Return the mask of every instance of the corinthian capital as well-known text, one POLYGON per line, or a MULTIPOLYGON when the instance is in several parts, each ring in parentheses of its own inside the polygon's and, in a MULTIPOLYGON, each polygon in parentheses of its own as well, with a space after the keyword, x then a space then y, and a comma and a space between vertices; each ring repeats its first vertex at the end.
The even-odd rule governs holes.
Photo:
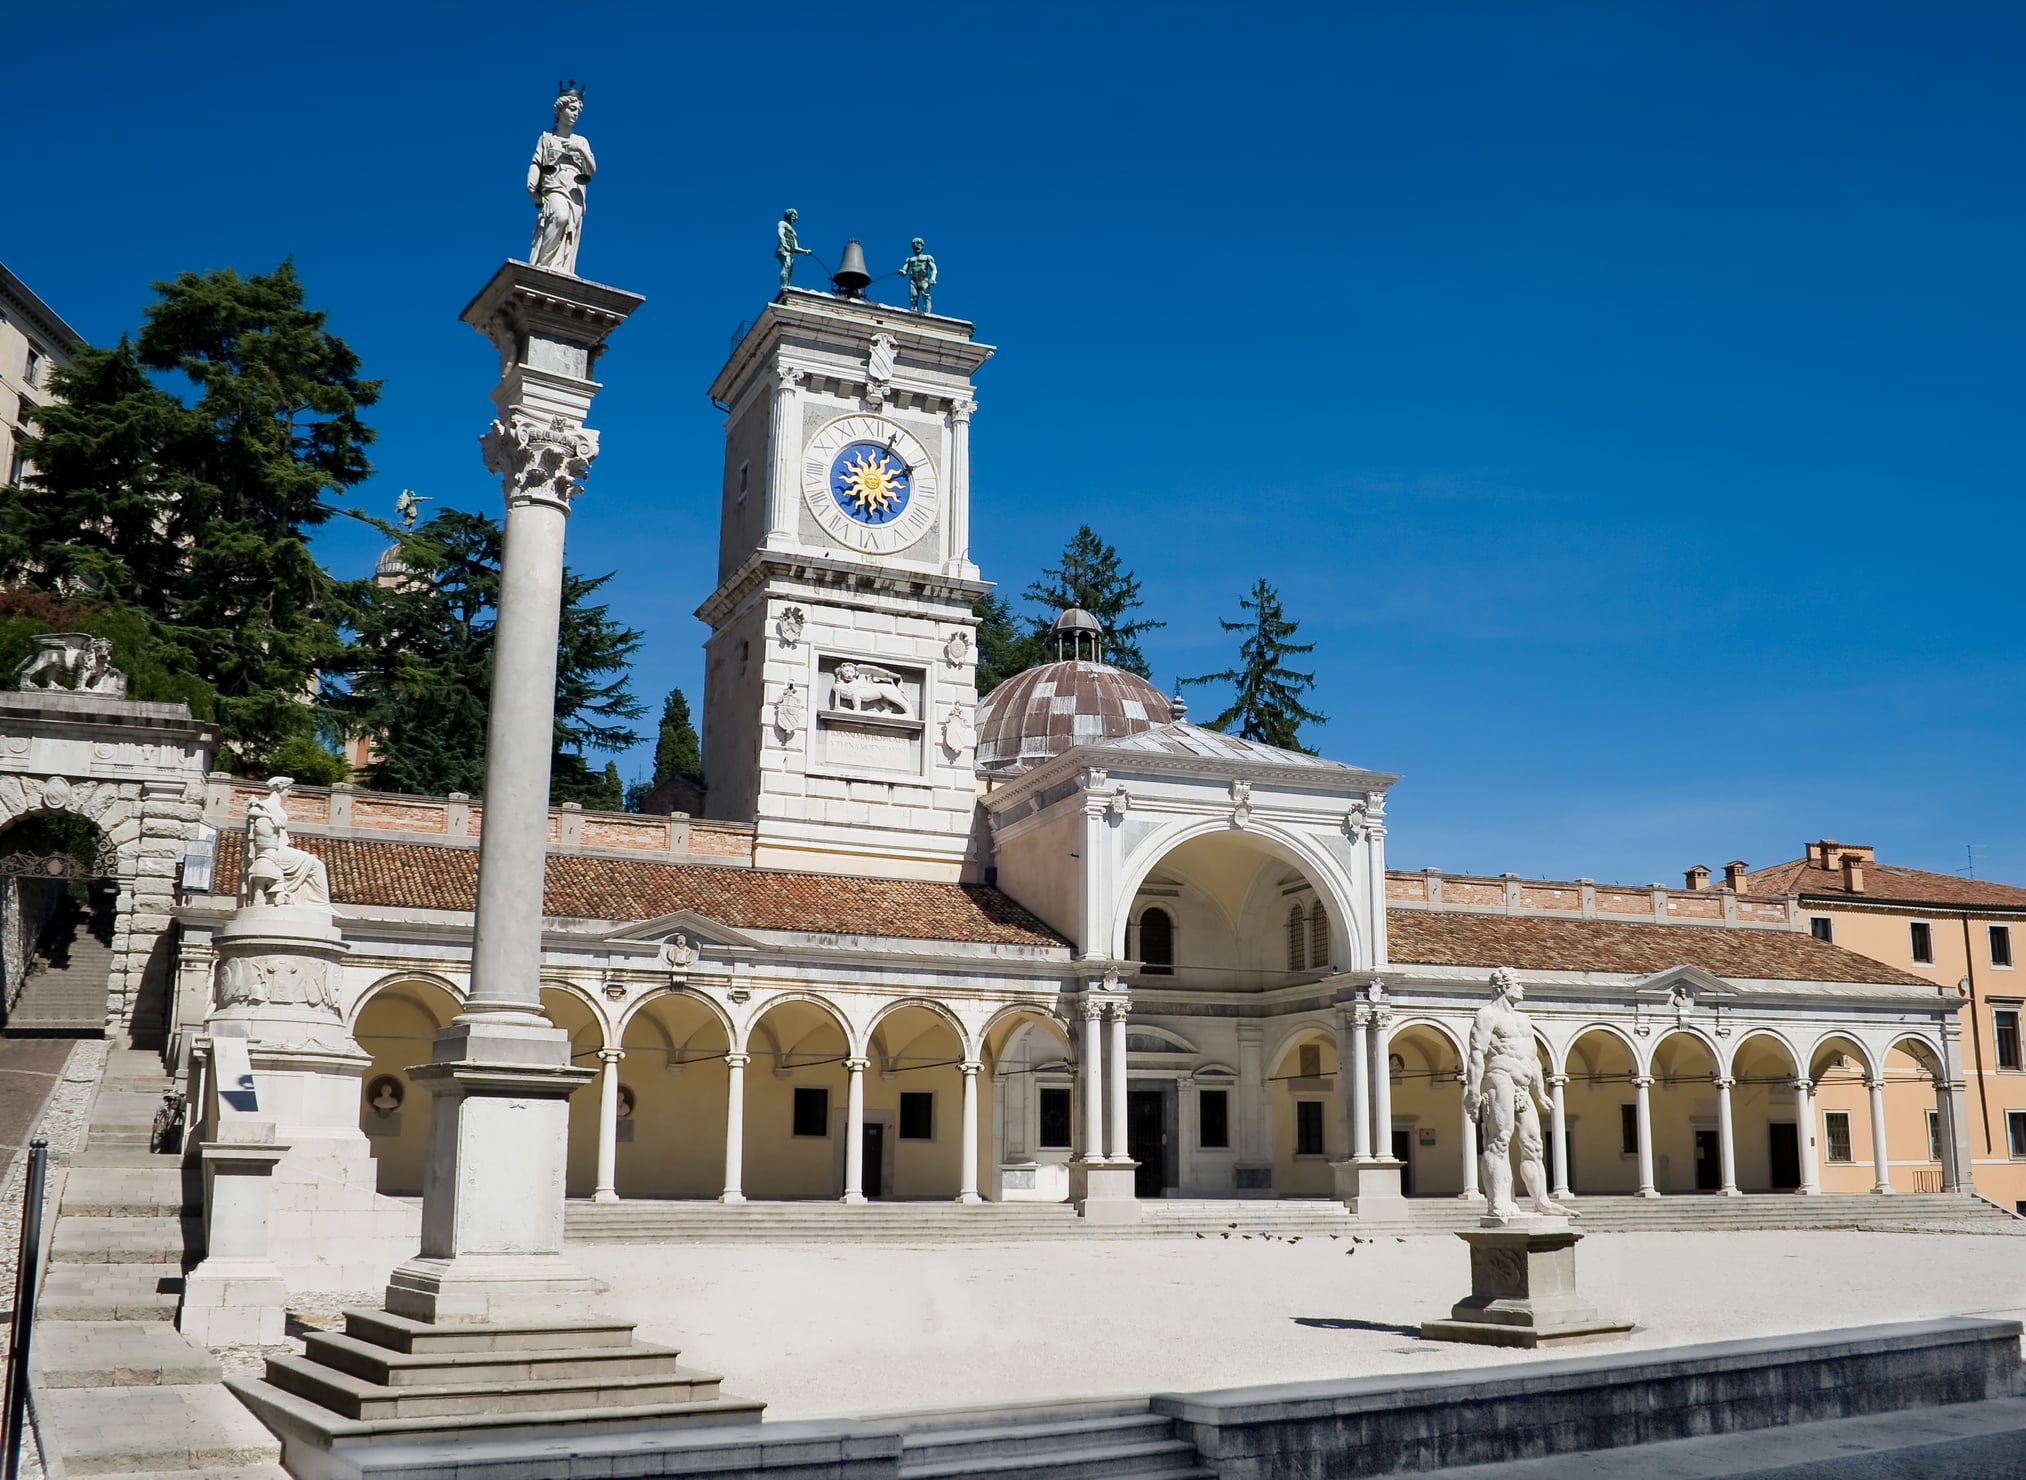
POLYGON ((479 440, 486 468, 500 476, 509 506, 526 502, 546 502, 567 510, 572 498, 580 493, 598 449, 598 432, 558 417, 546 421, 517 410, 503 420, 495 420, 479 440))

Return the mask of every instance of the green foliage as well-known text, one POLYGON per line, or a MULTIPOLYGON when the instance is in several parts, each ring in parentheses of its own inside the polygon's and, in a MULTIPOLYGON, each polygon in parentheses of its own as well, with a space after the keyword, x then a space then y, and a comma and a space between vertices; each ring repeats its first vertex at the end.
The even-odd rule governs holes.
POLYGON ((324 496, 363 481, 372 434, 359 415, 378 398, 379 383, 360 378, 358 357, 325 328, 325 315, 304 307, 302 286, 286 261, 272 273, 243 278, 229 269, 163 281, 137 340, 78 352, 72 367, 55 372, 53 404, 36 409, 37 433, 22 440, 35 475, 0 498, 0 581, 61 597, 88 600, 135 615, 147 633, 121 657, 201 684, 226 742, 225 763, 265 770, 283 742, 313 738, 317 722, 303 698, 338 646, 331 580, 308 550, 308 532, 329 516, 324 496), (148 372, 180 372, 192 390, 188 405, 150 379, 148 372))
POLYGON ((649 786, 658 785, 674 775, 701 783, 702 779, 700 741, 692 721, 686 696, 680 688, 673 688, 666 697, 658 729, 653 772, 649 786))
POLYGON ((1298 736, 1303 723, 1324 723, 1326 717, 1307 708, 1300 697, 1314 685, 1314 674, 1294 671, 1286 666, 1287 656, 1313 651, 1314 644, 1290 642, 1299 624, 1285 617, 1276 590, 1263 577, 1239 604, 1250 616, 1235 622, 1219 619, 1224 631, 1247 633, 1240 645, 1240 667, 1180 681, 1186 684, 1227 683, 1235 688, 1232 705, 1206 724, 1208 728, 1227 732, 1235 725, 1243 738, 1289 750, 1310 753, 1298 736))
POLYGON ((351 779, 352 768, 348 760, 308 735, 294 735, 280 742, 268 755, 267 762, 275 774, 287 775, 304 784, 326 786, 351 779))
MULTIPOLYGON (((482 796, 502 537, 497 520, 451 508, 410 531, 351 511, 395 540, 403 573, 387 586, 371 580, 346 583, 340 590, 353 640, 326 691, 326 702, 351 733, 373 736, 375 754, 361 776, 372 788, 433 796, 455 791, 482 796)), ((592 773, 581 751, 619 751, 637 743, 639 736, 619 722, 643 712, 628 688, 627 667, 642 635, 610 620, 608 608, 584 600, 608 581, 565 572, 558 649, 555 752, 551 763, 551 801, 618 810, 624 799, 616 765, 592 773)))
POLYGON ((996 594, 989 593, 975 602, 973 610, 979 621, 977 638, 976 689, 981 696, 989 693, 1008 677, 1052 659, 1053 651, 1050 641, 1019 630, 1009 604, 996 594))
POLYGON ((1054 659, 1054 643, 1047 630, 1063 609, 1077 606, 1095 616, 1104 629, 1104 662, 1150 679, 1150 668, 1138 642, 1142 635, 1168 624, 1130 615, 1142 608, 1140 579, 1122 568, 1118 552, 1085 525, 1080 527, 1064 550, 1059 567, 1044 568, 1041 579, 1029 585, 1024 596, 1042 609, 1029 632, 1038 652, 1020 665, 1027 668, 1054 659))
POLYGON ((109 640, 114 666, 128 676, 128 698, 157 702, 184 702, 196 718, 208 720, 215 718, 214 692, 202 679, 170 666, 175 654, 158 640, 156 629, 147 614, 130 606, 83 599, 68 600, 31 589, 0 589, 0 674, 10 674, 37 649, 36 635, 52 631, 83 632, 109 640))

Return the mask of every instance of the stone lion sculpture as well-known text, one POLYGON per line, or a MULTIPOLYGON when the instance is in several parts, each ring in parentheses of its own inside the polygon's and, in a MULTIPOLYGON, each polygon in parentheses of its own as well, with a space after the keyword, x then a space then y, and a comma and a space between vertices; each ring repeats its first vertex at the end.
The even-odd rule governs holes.
POLYGON ((48 633, 37 636, 38 650, 17 668, 17 686, 23 690, 60 690, 121 696, 126 692, 127 678, 112 666, 110 641, 84 633, 48 633), (54 678, 42 677, 53 672, 54 678))
POLYGON ((902 718, 915 719, 914 709, 903 688, 899 675, 874 665, 852 662, 839 663, 835 671, 832 698, 833 707, 839 710, 849 709, 855 712, 866 712, 868 705, 888 704, 902 718))

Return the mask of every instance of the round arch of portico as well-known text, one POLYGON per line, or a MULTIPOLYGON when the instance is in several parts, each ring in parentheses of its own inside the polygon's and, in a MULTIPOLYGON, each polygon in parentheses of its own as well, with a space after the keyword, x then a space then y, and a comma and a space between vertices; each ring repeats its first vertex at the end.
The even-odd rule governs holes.
POLYGON ((1131 903, 1149 874, 1170 852, 1199 837, 1237 832, 1263 846, 1264 850, 1299 868, 1328 900, 1333 957, 1350 969, 1372 965, 1356 923, 1352 881, 1342 865, 1305 834, 1257 819, 1238 829, 1226 818, 1182 819, 1160 829, 1138 845, 1120 865, 1120 887, 1112 903, 1108 940, 1109 954, 1120 959, 1125 955, 1127 926, 1131 903))
POLYGON ((601 1040, 597 1047, 601 1049, 611 1049, 619 1046, 619 1039, 614 1035, 612 1022, 603 1003, 592 993, 573 981, 558 977, 542 977, 539 982, 540 990, 556 991, 576 999, 589 1010, 592 1019, 599 1029, 601 1040))
POLYGON ((1568 1059, 1575 1045, 1592 1032, 1601 1032, 1617 1040, 1628 1052, 1635 1075, 1644 1076, 1650 1072, 1650 1060, 1631 1035, 1616 1025, 1605 1021, 1593 1020, 1574 1027, 1558 1046, 1547 1040, 1537 1031, 1537 1036, 1548 1046, 1550 1074, 1569 1076, 1568 1059))
POLYGON ((1050 1005, 1035 1003, 1011 1003, 1003 1006, 994 1011, 979 1030, 977 1037, 980 1055, 990 1042, 992 1035, 1002 1023, 1021 1017, 1042 1023, 1059 1042, 1067 1056, 1074 1052, 1074 1036, 1071 1026, 1063 1021, 1050 1005))
POLYGON ((356 1036, 359 1019, 372 1000, 384 991, 408 984, 422 985, 445 994, 461 1008, 466 992, 449 978, 434 972, 408 969, 389 973, 375 980, 359 993, 346 1013, 347 1030, 356 1036))
POLYGON ((733 1042, 733 1052, 751 1054, 750 1040, 753 1031, 773 1009, 789 1003, 804 1003, 816 1007, 836 1025, 845 1042, 847 1057, 864 1057, 865 1049, 848 1017, 836 1003, 819 994, 801 990, 791 990, 778 993, 754 1004, 742 1023, 733 1042))
POLYGON ((965 1024, 945 1005, 930 998, 910 996, 889 1001, 880 1006, 865 1027, 860 1056, 869 1056, 871 1039, 883 1021, 900 1010, 911 1007, 922 1008, 939 1018, 955 1033, 963 1062, 974 1062, 979 1058, 980 1052, 965 1024))
POLYGON ((1660 1049, 1669 1039, 1686 1036, 1701 1045, 1708 1053, 1714 1077, 1728 1077, 1726 1057, 1718 1041, 1698 1027, 1684 1023, 1657 1030, 1648 1057, 1649 1067, 1657 1062, 1660 1049))
POLYGON ((628 1030, 636 1017, 651 1004, 669 998, 679 998, 701 1004, 724 1032, 729 1050, 739 1039, 732 1019, 722 1006, 708 994, 687 986, 666 985, 657 987, 628 1004, 613 1027, 614 1040, 623 1045, 628 1030))
POLYGON ((1746 1046, 1755 1039, 1764 1039, 1773 1043, 1786 1055, 1793 1074, 1797 1077, 1802 1073, 1802 1057, 1790 1039, 1780 1030, 1766 1025, 1745 1030, 1722 1059, 1723 1073, 1726 1078, 1736 1078, 1735 1068, 1738 1058, 1746 1046))
POLYGON ((1922 1070, 1938 1081, 1942 1076, 1945 1061, 1940 1044, 1917 1031, 1902 1031, 1887 1044, 1881 1057, 1904 1046, 1922 1070))
MULTIPOLYGON (((1388 1044, 1403 1031, 1415 1028, 1427 1028, 1435 1032, 1455 1054, 1459 1064, 1467 1064, 1467 1029, 1460 1032, 1443 1019, 1424 1013, 1397 1016, 1386 1026, 1385 1039, 1388 1044)), ((1536 1041, 1545 1044, 1537 1029, 1536 1041)))
POLYGON ((1304 1037, 1318 1032, 1333 1041, 1336 1028, 1333 1015, 1310 1015, 1285 1020, 1279 1035, 1262 1059, 1270 1077, 1287 1053, 1304 1037))
POLYGON ((1812 1079, 1815 1061, 1825 1045, 1839 1039, 1857 1049, 1861 1057, 1864 1074, 1868 1080, 1881 1077, 1882 1055, 1861 1034, 1845 1029, 1831 1028, 1820 1033, 1811 1046, 1803 1062, 1805 1066, 1802 1072, 1812 1079))

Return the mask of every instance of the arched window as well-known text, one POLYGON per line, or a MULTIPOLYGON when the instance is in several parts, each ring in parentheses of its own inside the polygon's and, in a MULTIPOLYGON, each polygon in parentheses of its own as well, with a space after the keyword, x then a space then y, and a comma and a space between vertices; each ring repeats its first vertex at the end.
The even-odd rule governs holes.
POLYGON ((1161 907, 1148 907, 1141 916, 1139 937, 1140 955, 1145 974, 1172 974, 1174 966, 1174 928, 1171 916, 1161 907))
POLYGON ((1306 938, 1305 917, 1302 905, 1298 902, 1290 907, 1287 923, 1287 969, 1291 972, 1299 972, 1306 968, 1306 938))
POLYGON ((1321 904, 1317 902, 1311 910, 1309 922, 1309 964, 1317 969, 1328 969, 1331 959, 1329 925, 1327 913, 1321 904))

